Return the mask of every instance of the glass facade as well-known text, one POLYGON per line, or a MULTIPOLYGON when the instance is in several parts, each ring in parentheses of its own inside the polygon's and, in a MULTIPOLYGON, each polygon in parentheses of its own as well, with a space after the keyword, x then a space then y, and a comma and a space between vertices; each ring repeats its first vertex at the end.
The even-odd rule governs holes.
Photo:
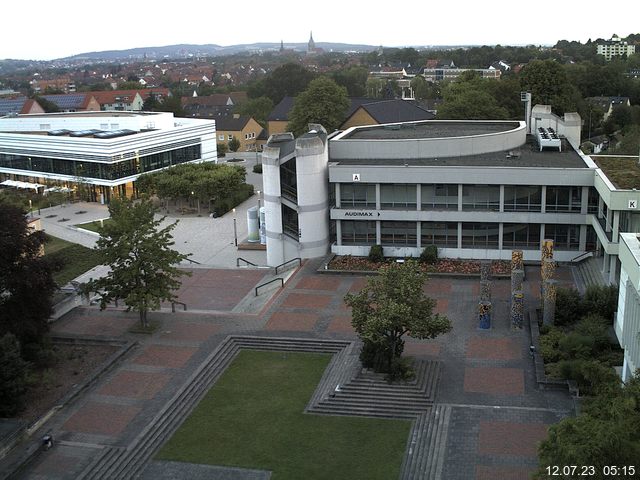
POLYGON ((536 249, 540 249, 540 224, 525 224, 527 223, 517 224, 505 223, 503 226, 503 248, 536 249))
POLYGON ((280 166, 280 178, 281 192, 284 198, 285 197, 297 203, 297 181, 296 164, 295 157, 280 166))
POLYGON ((444 247, 457 248, 458 244, 458 222, 421 222, 421 246, 425 247, 429 245, 435 245, 439 247, 444 247))
POLYGON ((299 232, 298 213, 286 205, 282 204, 282 211, 283 233, 297 240, 299 239, 299 232))
POLYGON ((545 239, 550 239, 554 240, 554 249, 561 250, 577 250, 579 246, 579 225, 549 224, 545 224, 545 239))
POLYGON ((83 177, 88 179, 115 180, 166 167, 196 160, 201 159, 201 145, 194 145, 165 152, 157 153, 137 158, 132 158, 116 162, 93 162, 78 160, 71 160, 42 157, 30 157, 0 153, 0 167, 54 174, 66 175, 76 177, 83 177))
POLYGON ((417 247, 417 234, 416 222, 390 221, 381 221, 381 244, 384 246, 398 246, 417 247))
POLYGON ((500 185, 463 185, 462 210, 474 210, 495 211, 499 211, 500 207, 500 185))
POLYGON ((504 185, 504 212, 524 211, 541 212, 542 187, 538 186, 520 186, 504 185))
POLYGON ((489 248, 494 249, 498 248, 499 242, 499 227, 498 223, 466 222, 462 224, 462 248, 478 248, 482 249, 489 248))
POLYGON ((547 186, 546 191, 546 212, 565 212, 580 213, 581 207, 582 187, 570 186, 572 187, 562 186, 547 186))
POLYGON ((340 200, 341 208, 353 208, 376 209, 376 184, 340 184, 340 200))
POLYGON ((416 210, 417 206, 416 197, 417 199, 417 188, 415 184, 381 184, 380 189, 381 193, 381 197, 380 201, 382 209, 413 210, 416 210))
POLYGON ((458 210, 458 184, 429 184, 421 186, 421 208, 424 210, 458 210))
POLYGON ((376 221, 366 221, 344 220, 341 223, 341 229, 342 245, 376 245, 376 221))

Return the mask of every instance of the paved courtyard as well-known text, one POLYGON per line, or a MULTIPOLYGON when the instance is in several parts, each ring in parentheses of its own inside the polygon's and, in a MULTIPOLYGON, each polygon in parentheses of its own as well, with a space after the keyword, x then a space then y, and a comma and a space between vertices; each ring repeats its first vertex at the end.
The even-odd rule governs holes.
MULTIPOLYGON (((263 279, 265 270, 233 269, 194 269, 194 275, 186 280, 180 296, 191 308, 173 314, 166 310, 149 314, 161 327, 152 335, 133 334, 128 331, 137 321, 136 315, 113 308, 102 311, 92 307, 78 308, 55 323, 52 330, 54 334, 115 338, 135 341, 139 344, 75 401, 55 414, 44 428, 52 431, 58 442, 53 449, 37 456, 23 473, 21 478, 40 479, 75 479, 105 447, 128 447, 162 409, 218 345, 230 334, 249 334, 301 338, 356 339, 350 323, 350 311, 343 301, 344 294, 362 289, 366 282, 365 276, 317 274, 318 261, 309 261, 303 265, 260 311, 239 314, 234 309, 263 279)), ((452 408, 446 433, 442 479, 525 479, 536 468, 537 443, 545 437, 548 426, 571 413, 573 404, 567 393, 538 390, 529 349, 529 330, 512 331, 508 318, 509 279, 493 280, 493 321, 491 330, 479 330, 476 313, 480 279, 433 277, 424 290, 437 301, 437 311, 447 315, 454 324, 451 332, 434 340, 407 339, 405 354, 420 358, 442 361, 441 376, 435 402, 452 408)), ((210 468, 194 469, 193 478, 260 478, 260 473, 210 468)), ((528 267, 526 280, 527 302, 531 308, 539 300, 538 269, 528 267)), ((572 283, 570 270, 560 267, 557 277, 565 284, 572 283)), ((154 478, 151 472, 163 469, 153 461, 144 478, 154 478)))

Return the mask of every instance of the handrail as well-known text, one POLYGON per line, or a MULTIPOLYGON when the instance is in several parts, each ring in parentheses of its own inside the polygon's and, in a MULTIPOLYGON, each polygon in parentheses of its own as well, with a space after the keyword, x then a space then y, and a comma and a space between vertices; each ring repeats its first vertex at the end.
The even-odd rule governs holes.
POLYGON ((276 281, 280 281, 281 283, 281 288, 285 287, 284 286, 284 279, 280 277, 279 277, 271 280, 255 287, 255 296, 258 296, 258 289, 262 287, 270 284, 276 281))
POLYGON ((186 303, 181 302, 177 301, 172 301, 171 303, 172 309, 172 313, 175 313, 175 304, 179 304, 183 306, 183 311, 187 311, 187 307, 186 303))
POLYGON ((299 265, 301 265, 301 259, 300 257, 296 257, 296 258, 291 259, 275 267, 275 272, 276 276, 278 273, 278 269, 292 262, 297 261, 299 262, 299 265))
POLYGON ((201 263, 197 261, 193 260, 189 258, 186 258, 184 259, 192 263, 196 264, 201 265, 201 263))
POLYGON ((241 257, 238 257, 236 260, 236 266, 238 267, 240 266, 240 262, 241 260, 250 265, 255 266, 257 267, 258 265, 241 257))
POLYGON ((578 259, 582 259, 582 257, 586 257, 591 255, 595 252, 593 251, 586 251, 571 259, 569 263, 573 263, 577 261, 578 259))

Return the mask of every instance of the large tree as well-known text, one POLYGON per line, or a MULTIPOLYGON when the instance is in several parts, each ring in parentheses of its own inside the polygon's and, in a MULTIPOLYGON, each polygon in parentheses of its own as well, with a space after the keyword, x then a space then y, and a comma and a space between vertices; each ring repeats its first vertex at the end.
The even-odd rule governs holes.
POLYGON ((318 123, 323 125, 327 131, 331 132, 338 128, 345 119, 345 115, 349 105, 349 101, 346 89, 337 85, 332 79, 321 77, 312 81, 307 89, 297 97, 289 117, 290 119, 287 129, 297 136, 306 132, 309 123, 318 123))
POLYGON ((526 65, 523 69, 520 75, 520 82, 522 90, 532 93, 532 100, 534 104, 540 104, 551 105, 554 110, 561 115, 567 112, 577 110, 580 95, 576 87, 570 84, 563 66, 557 62, 552 60, 534 60, 526 65))
POLYGON ((587 400, 580 415, 564 419, 559 423, 550 427, 548 438, 542 442, 539 448, 540 467, 536 478, 549 478, 546 466, 567 465, 595 466, 594 471, 588 478, 599 479, 616 478, 616 474, 625 478, 636 478, 640 473, 640 467, 637 462, 640 457, 640 377, 637 375, 621 388, 619 381, 608 385, 598 393, 596 397, 587 400), (635 472, 622 472, 621 466, 635 465, 635 472), (617 474, 603 470, 613 465, 618 466, 617 474))
POLYGON ((104 224, 100 231, 100 236, 96 247, 101 259, 101 263, 110 267, 110 271, 106 276, 90 282, 85 286, 86 291, 97 292, 100 296, 100 303, 102 310, 110 303, 119 299, 123 300, 129 310, 138 311, 143 328, 148 326, 147 311, 159 308, 163 301, 168 302, 176 299, 175 291, 180 287, 180 276, 189 274, 176 266, 189 256, 171 249, 174 243, 171 234, 177 222, 161 228, 164 218, 156 219, 154 205, 148 200, 135 202, 125 199, 112 201, 109 210, 112 221, 104 224))
POLYGON ((24 211, 20 208, 2 201, 0 207, 0 336, 11 332, 21 344, 23 355, 29 360, 34 359, 42 345, 45 335, 48 331, 48 319, 52 312, 52 296, 56 289, 52 274, 55 266, 40 254, 46 239, 44 231, 34 231, 30 228, 24 211))
POLYGON ((315 78, 315 74, 298 64, 292 63, 287 63, 277 68, 262 81, 256 83, 253 88, 249 90, 249 94, 254 98, 265 95, 270 98, 274 104, 278 104, 285 96, 295 96, 307 88, 310 82, 315 78))
POLYGON ((496 80, 482 79, 475 72, 469 71, 462 75, 459 80, 448 84, 444 89, 443 96, 444 102, 438 109, 437 119, 493 120, 509 119, 509 114, 507 110, 499 105, 495 97, 490 92, 493 86, 488 83, 496 80))
POLYGON ((0 337, 0 418, 9 417, 15 415, 24 406, 22 402, 23 397, 26 392, 27 380, 28 363, 21 358, 20 345, 14 334, 7 333, 0 337))
POLYGON ((361 357, 365 366, 393 374, 396 361, 401 355, 404 345, 403 335, 408 334, 415 339, 432 339, 451 330, 451 324, 447 317, 433 311, 437 301, 425 295, 424 286, 428 276, 415 261, 408 261, 402 264, 394 263, 382 267, 378 276, 369 278, 366 285, 360 292, 347 294, 344 302, 352 308, 352 324, 355 330, 364 343, 363 351, 361 357))

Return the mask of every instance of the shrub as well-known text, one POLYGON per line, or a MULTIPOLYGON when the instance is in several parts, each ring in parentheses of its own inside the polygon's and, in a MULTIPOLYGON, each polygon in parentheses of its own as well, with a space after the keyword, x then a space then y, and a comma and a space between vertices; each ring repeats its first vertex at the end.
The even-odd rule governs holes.
POLYGON ((586 359, 590 358, 595 350, 596 340, 588 335, 584 335, 577 332, 571 332, 561 338, 558 345, 560 350, 571 358, 576 359, 586 359))
POLYGON ((590 337, 594 340, 594 354, 610 348, 610 343, 608 334, 609 322, 604 318, 597 314, 589 314, 581 319, 575 326, 574 331, 578 334, 590 337))
POLYGON ((225 157, 225 156, 228 151, 228 147, 226 143, 217 143, 217 156, 220 157, 225 157))
POLYGON ((214 216, 219 217, 230 211, 233 208, 246 200, 254 194, 254 186, 250 184, 241 184, 238 189, 233 192, 229 197, 217 199, 212 206, 214 216))
POLYGON ((437 262, 438 256, 438 250, 436 245, 429 245, 424 248, 420 255, 419 260, 422 263, 429 264, 433 264, 437 262))
POLYGON ((561 341, 566 335, 559 329, 551 326, 546 333, 540 336, 540 351, 545 363, 552 363, 567 358, 563 351, 560 350, 559 345, 561 341))
POLYGON ((383 262, 384 260, 383 249, 381 245, 372 245, 368 256, 369 260, 373 262, 383 262))
POLYGON ((583 312, 586 314, 594 313, 599 315, 610 321, 617 310, 618 292, 618 288, 613 285, 609 286, 593 285, 588 287, 585 293, 583 301, 583 312))
POLYGON ((621 381, 613 369, 595 360, 576 359, 574 360, 568 360, 560 362, 559 369, 562 378, 576 381, 576 382, 582 393, 590 395, 607 389, 621 381))
POLYGON ((253 172, 256 173, 261 174, 263 173, 263 169, 262 164, 255 164, 253 167, 253 172))
POLYGON ((559 287, 556 292, 556 301, 555 324, 558 325, 567 325, 577 322, 582 316, 582 300, 580 294, 576 289, 570 288, 565 288, 559 287))

